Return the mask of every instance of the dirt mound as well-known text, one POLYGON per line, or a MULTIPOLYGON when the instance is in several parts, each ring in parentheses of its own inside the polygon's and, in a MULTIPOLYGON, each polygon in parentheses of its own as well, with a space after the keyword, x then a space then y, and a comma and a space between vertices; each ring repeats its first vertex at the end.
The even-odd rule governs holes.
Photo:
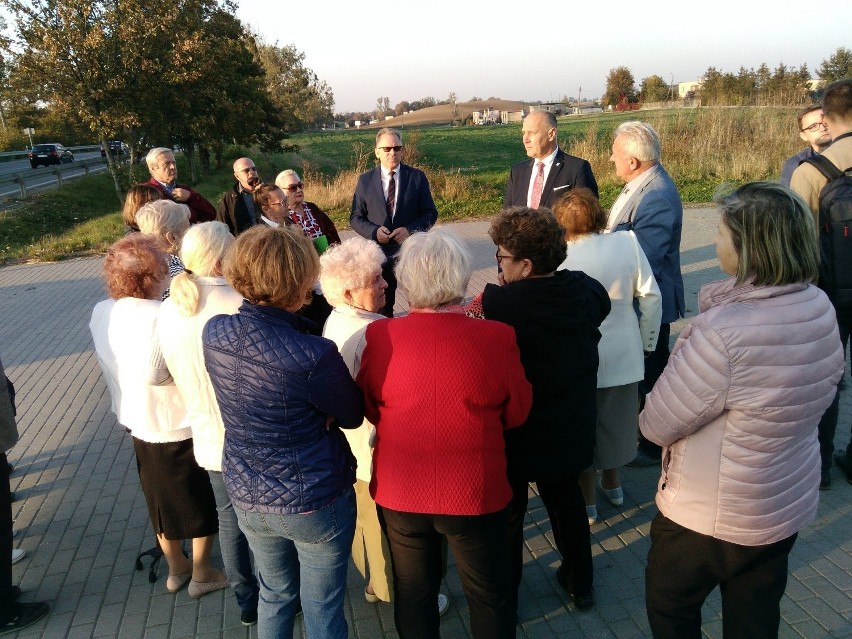
MULTIPOLYGON (((426 108, 400 116, 394 117, 378 123, 362 126, 362 128, 400 127, 404 124, 409 126, 443 124, 452 124, 452 105, 446 104, 426 108)), ((516 111, 527 108, 525 102, 506 100, 484 100, 461 103, 457 103, 457 120, 464 120, 474 111, 480 111, 490 106, 495 111, 516 111)))

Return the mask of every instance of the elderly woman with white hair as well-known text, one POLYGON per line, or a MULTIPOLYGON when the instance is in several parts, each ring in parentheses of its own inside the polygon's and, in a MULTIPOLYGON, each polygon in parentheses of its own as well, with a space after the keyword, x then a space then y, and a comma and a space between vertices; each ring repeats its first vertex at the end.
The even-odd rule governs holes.
POLYGON ((230 585, 234 590, 244 624, 252 623, 257 619, 258 585, 252 569, 248 543, 238 526, 237 518, 222 479, 222 458, 225 430, 212 385, 205 367, 201 336, 204 325, 213 315, 237 313, 243 297, 230 287, 222 274, 223 260, 234 239, 225 223, 207 222, 194 226, 183 236, 181 255, 185 270, 173 278, 170 297, 159 308, 157 333, 161 351, 173 379, 183 399, 186 411, 182 426, 191 428, 196 461, 209 475, 216 502, 219 524, 219 538, 227 580, 200 587, 210 591, 230 585))
MULTIPOLYGON (((323 336, 334 341, 353 377, 357 375, 366 343, 364 336, 369 324, 385 317, 379 313, 384 305, 387 284, 382 276, 382 265, 386 258, 377 244, 360 237, 353 237, 339 245, 331 247, 320 259, 321 267, 320 282, 326 297, 333 309, 324 327, 323 336)), ((354 563, 364 578, 370 577, 364 594, 369 603, 390 602, 392 581, 388 546, 380 527, 375 503, 369 494, 369 483, 371 478, 374 426, 366 419, 359 428, 343 431, 357 462, 355 490, 357 505, 357 514, 352 553, 354 563)))
POLYGON ((465 245, 450 230, 437 226, 426 233, 415 233, 402 245, 396 270, 400 289, 409 301, 410 313, 402 318, 378 320, 369 324, 357 381, 365 396, 365 416, 377 427, 370 491, 379 507, 380 522, 387 536, 393 562, 395 624, 400 637, 439 637, 439 615, 435 604, 441 580, 441 542, 444 536, 453 552, 470 609, 472 637, 493 639, 516 636, 508 539, 509 527, 507 506, 511 497, 504 451, 504 431, 524 423, 531 404, 531 388, 524 375, 513 330, 504 324, 466 317, 460 304, 472 272, 465 245))
POLYGON ((287 204, 287 212, 291 221, 302 229, 305 235, 312 240, 320 256, 331 245, 337 244, 341 241, 337 230, 332 220, 314 203, 305 201, 304 185, 300 177, 295 171, 288 169, 279 173, 275 180, 275 185, 281 189, 286 196, 287 204))
MULTIPOLYGON (((184 267, 179 255, 182 238, 190 226, 190 210, 186 205, 177 203, 170 200, 156 200, 142 206, 136 214, 136 222, 141 233, 154 236, 158 239, 168 258, 168 273, 171 278, 183 271, 184 267)), ((163 294, 163 300, 169 296, 169 287, 163 294)))

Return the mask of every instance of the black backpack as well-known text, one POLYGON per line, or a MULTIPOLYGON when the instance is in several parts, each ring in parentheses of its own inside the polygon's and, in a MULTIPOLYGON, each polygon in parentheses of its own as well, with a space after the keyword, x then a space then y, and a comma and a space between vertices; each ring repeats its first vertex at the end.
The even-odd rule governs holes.
POLYGON ((825 291, 836 308, 841 309, 852 309, 852 175, 848 174, 852 167, 842 171, 824 156, 816 155, 802 161, 813 165, 828 181, 819 194, 819 234, 820 256, 819 287, 825 291))

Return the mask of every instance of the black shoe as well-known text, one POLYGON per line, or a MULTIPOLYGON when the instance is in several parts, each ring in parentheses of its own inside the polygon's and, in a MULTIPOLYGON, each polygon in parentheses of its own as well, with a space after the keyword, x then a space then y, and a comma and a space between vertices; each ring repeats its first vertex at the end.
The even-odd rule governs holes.
POLYGON ((29 626, 37 622, 43 618, 48 614, 50 609, 48 604, 44 602, 37 602, 35 603, 16 603, 11 618, 0 624, 0 635, 20 630, 29 626))
POLYGON ((635 458, 626 464, 627 467, 636 468, 658 466, 661 464, 661 458, 651 456, 640 450, 638 450, 635 458))
POLYGON ((575 607, 579 610, 587 610, 591 609, 594 605, 594 601, 593 594, 589 593, 588 595, 580 596, 574 596, 573 600, 575 607))
POLYGON ((10 476, 14 471, 14 466, 12 463, 8 463, 8 472, 10 476))
POLYGON ((841 468, 845 475, 848 483, 852 484, 852 464, 848 458, 846 454, 839 453, 834 455, 834 459, 835 463, 841 468))
POLYGON ((18 585, 13 585, 9 592, 9 597, 10 601, 17 601, 23 593, 18 585))
POLYGON ((819 487, 820 490, 828 490, 831 485, 831 476, 829 471, 826 470, 821 472, 821 479, 819 487))
POLYGON ((252 610, 242 610, 240 616, 242 625, 248 627, 255 625, 257 623, 258 617, 257 608, 252 610))

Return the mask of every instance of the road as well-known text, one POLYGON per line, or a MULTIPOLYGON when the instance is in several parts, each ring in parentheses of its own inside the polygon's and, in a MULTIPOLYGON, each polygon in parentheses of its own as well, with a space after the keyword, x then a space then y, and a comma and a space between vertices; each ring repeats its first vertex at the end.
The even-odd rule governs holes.
MULTIPOLYGON (((31 169, 28 159, 20 159, 6 162, 0 162, 0 175, 36 171, 43 168, 31 169)), ((75 161, 100 157, 100 151, 89 151, 85 152, 78 152, 74 153, 75 161)))

